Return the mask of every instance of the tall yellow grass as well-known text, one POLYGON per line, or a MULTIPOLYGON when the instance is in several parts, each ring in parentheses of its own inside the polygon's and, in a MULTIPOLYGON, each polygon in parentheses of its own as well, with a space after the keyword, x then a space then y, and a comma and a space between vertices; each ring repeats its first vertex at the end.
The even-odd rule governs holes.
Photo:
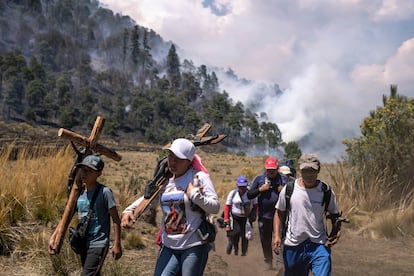
POLYGON ((391 238, 399 236, 414 236, 414 202, 412 199, 412 193, 407 192, 406 195, 396 202, 391 200, 391 191, 388 190, 389 184, 385 182, 380 176, 367 182, 356 178, 345 164, 338 162, 339 163, 326 165, 323 172, 325 177, 329 180, 335 192, 340 207, 343 211, 345 216, 351 218, 351 224, 359 233, 369 235, 374 238, 381 237, 386 237, 391 238))
POLYGON ((0 182, 2 187, 0 193, 0 221, 4 223, 16 223, 17 221, 39 219, 46 223, 56 219, 62 210, 66 195, 66 185, 68 173, 73 163, 73 154, 68 148, 56 150, 54 154, 45 155, 45 150, 40 147, 19 147, 16 158, 13 156, 16 149, 16 145, 12 144, 2 150, 0 154, 0 182))

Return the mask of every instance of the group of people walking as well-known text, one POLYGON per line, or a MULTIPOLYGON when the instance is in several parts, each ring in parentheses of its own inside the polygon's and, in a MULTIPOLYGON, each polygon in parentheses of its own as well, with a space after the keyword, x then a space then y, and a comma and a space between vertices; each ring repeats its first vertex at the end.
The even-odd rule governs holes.
MULTIPOLYGON (((264 173, 256 176, 246 192, 244 187, 241 194, 246 196, 245 202, 250 202, 251 206, 258 206, 252 210, 257 210, 259 232, 266 270, 275 270, 273 259, 274 254, 280 254, 283 246, 283 258, 285 275, 308 275, 309 271, 313 271, 313 275, 331 275, 331 268, 330 249, 338 240, 340 236, 340 230, 335 237, 327 237, 326 228, 324 221, 326 210, 332 217, 339 217, 339 213, 334 192, 330 189, 328 185, 318 179, 321 164, 318 157, 314 154, 303 154, 298 161, 301 177, 295 178, 295 172, 286 165, 279 168, 277 160, 271 157, 266 159, 264 165, 264 173), (329 188, 329 201, 325 200, 329 188)), ((233 217, 233 225, 236 220, 235 233, 244 228, 247 219, 239 220, 240 212, 245 219, 242 206, 239 199, 232 200, 234 191, 232 191, 227 196, 226 205, 224 209, 224 223, 229 223, 229 217, 233 217)), ((229 241, 226 248, 226 253, 231 254, 231 245, 235 248, 234 254, 237 255, 239 235, 229 235, 229 241)), ((240 231, 243 256, 247 251, 247 241, 241 236, 244 232, 240 231)), ((236 183, 240 190, 240 179, 245 180, 245 176, 239 176, 236 183)), ((243 180, 243 187, 248 186, 243 180)))
MULTIPOLYGON (((266 269, 274 269, 273 256, 281 252, 282 246, 285 275, 307 275, 311 269, 315 275, 331 275, 330 247, 338 240, 340 233, 334 237, 327 238, 324 221, 324 189, 327 185, 317 178, 320 168, 320 162, 317 156, 312 154, 303 154, 298 163, 301 177, 296 179, 284 168, 279 168, 277 159, 270 157, 265 160, 263 173, 255 177, 251 185, 245 176, 239 176, 236 181, 236 187, 229 192, 224 207, 224 221, 227 226, 228 242, 225 249, 227 254, 246 256, 248 252, 248 236, 245 225, 257 221, 266 269), (286 192, 288 186, 294 190, 286 192)), ((169 170, 172 175, 158 197, 162 212, 160 239, 160 249, 155 266, 154 275, 173 275, 196 276, 203 275, 212 245, 203 238, 198 229, 207 214, 217 214, 220 209, 219 199, 207 170, 196 153, 194 144, 188 139, 177 139, 167 148, 168 154, 167 160, 169 170)), ((112 217, 115 238, 112 254, 115 259, 119 259, 122 255, 120 228, 129 228, 135 220, 133 212, 144 198, 140 197, 124 210, 120 220, 112 191, 107 187, 98 183, 97 179, 104 167, 102 159, 97 156, 87 156, 79 165, 82 171, 81 176, 86 185, 77 202, 77 210, 79 220, 93 208, 91 224, 88 228, 84 251, 80 254, 82 262, 82 275, 99 275, 102 264, 109 248, 109 236, 110 232, 109 221, 112 217), (94 190, 102 186, 94 206, 89 206, 94 190)), ((331 214, 339 214, 335 194, 332 191, 326 210, 331 214)), ((49 253, 54 255, 54 233, 49 242, 49 253)))

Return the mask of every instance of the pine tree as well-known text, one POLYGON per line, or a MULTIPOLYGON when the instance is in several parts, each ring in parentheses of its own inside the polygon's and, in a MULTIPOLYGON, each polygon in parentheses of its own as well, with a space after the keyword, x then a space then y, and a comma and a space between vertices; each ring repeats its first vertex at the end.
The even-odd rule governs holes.
POLYGON ((127 28, 124 28, 123 38, 122 51, 122 63, 125 70, 125 66, 126 58, 128 53, 128 49, 129 33, 127 28))
POLYGON ((138 63, 139 63, 140 51, 139 32, 139 27, 136 25, 135 25, 131 33, 131 38, 130 36, 131 42, 131 58, 135 69, 137 69, 138 63))
POLYGON ((167 76, 169 80, 172 87, 175 88, 179 88, 181 83, 180 63, 179 58, 176 52, 176 49, 174 44, 172 44, 169 50, 167 58, 167 76))

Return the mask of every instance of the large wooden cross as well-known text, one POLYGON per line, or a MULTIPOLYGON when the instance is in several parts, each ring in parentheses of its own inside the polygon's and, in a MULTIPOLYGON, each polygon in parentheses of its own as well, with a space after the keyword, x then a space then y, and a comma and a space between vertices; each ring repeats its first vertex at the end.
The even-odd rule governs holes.
MULTIPOLYGON (((98 140, 101 133, 104 125, 105 119, 99 116, 98 116, 96 120, 93 128, 89 137, 85 137, 72 131, 61 128, 58 132, 58 136, 60 137, 81 145, 87 149, 93 152, 99 153, 108 157, 116 161, 120 161, 122 157, 114 151, 98 143, 98 140)), ((63 238, 66 232, 72 218, 74 214, 77 200, 81 190, 83 184, 75 178, 74 185, 73 185, 67 202, 61 219, 55 231, 54 241, 52 247, 54 254, 58 254, 60 250, 63 243, 63 238)))

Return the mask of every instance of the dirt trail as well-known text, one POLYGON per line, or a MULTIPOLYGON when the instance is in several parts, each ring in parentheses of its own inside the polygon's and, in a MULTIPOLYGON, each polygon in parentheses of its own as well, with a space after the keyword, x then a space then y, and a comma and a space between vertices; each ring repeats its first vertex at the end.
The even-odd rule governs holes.
MULTIPOLYGON (((338 276, 355 275, 395 275, 397 276, 414 275, 414 239, 410 238, 400 238, 391 240, 385 239, 371 239, 362 237, 351 231, 344 230, 344 234, 339 242, 332 250, 332 275, 338 276)), ((249 243, 249 250, 247 256, 243 257, 242 256, 226 255, 225 249, 227 240, 224 228, 220 229, 215 244, 216 249, 209 254, 209 261, 205 273, 206 276, 219 275, 262 276, 273 275, 283 275, 283 264, 280 256, 276 256, 276 261, 277 271, 266 271, 264 266, 263 255, 260 243, 260 239, 257 228, 257 222, 253 230, 253 238, 249 243)))
POLYGON ((215 244, 215 251, 212 251, 209 256, 209 262, 204 275, 237 275, 244 276, 242 275, 250 276, 254 275, 261 276, 276 275, 278 269, 279 270, 283 271, 283 264, 281 258, 275 255, 275 258, 273 262, 277 270, 266 270, 258 231, 257 222, 255 222, 254 225, 252 238, 249 242, 249 244, 247 256, 235 256, 233 251, 231 255, 226 254, 226 249, 227 239, 225 229, 219 229, 215 244))

